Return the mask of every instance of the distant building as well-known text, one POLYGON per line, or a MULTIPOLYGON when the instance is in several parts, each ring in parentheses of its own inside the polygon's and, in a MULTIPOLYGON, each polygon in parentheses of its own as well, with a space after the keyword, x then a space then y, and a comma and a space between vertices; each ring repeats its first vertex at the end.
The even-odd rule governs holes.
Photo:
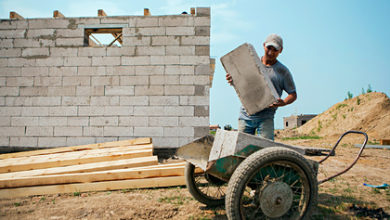
POLYGON ((314 114, 304 114, 306 115, 300 114, 302 115, 293 115, 289 117, 285 117, 283 118, 284 122, 284 129, 290 129, 299 127, 318 115, 314 114))
POLYGON ((221 128, 218 124, 216 125, 209 125, 209 129, 212 130, 216 131, 216 130, 221 128))

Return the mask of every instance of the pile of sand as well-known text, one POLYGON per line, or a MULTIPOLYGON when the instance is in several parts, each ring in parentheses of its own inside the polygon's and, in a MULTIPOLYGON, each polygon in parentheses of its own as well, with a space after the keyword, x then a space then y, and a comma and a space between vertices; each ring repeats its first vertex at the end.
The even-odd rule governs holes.
POLYGON ((348 130, 356 130, 366 132, 370 138, 379 139, 386 138, 390 138, 390 99, 384 93, 372 92, 355 97, 336 104, 324 112, 320 114, 296 130, 301 135, 338 136, 348 130))

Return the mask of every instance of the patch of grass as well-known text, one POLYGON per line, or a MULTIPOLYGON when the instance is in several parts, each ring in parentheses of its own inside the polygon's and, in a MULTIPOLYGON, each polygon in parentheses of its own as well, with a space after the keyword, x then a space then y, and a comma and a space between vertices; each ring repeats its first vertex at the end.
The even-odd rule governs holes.
POLYGON ((41 196, 40 201, 45 201, 46 199, 46 197, 42 197, 41 196))
POLYGON ((319 119, 318 122, 317 132, 320 132, 322 128, 322 123, 319 119))
POLYGON ((346 115, 344 114, 342 116, 344 120, 346 117, 346 115))
POLYGON ((322 138, 316 135, 311 135, 313 136, 307 135, 301 135, 303 136, 289 137, 285 137, 281 139, 284 140, 291 140, 306 139, 320 139, 322 138))
POLYGON ((20 202, 15 202, 14 205, 16 207, 18 207, 22 205, 20 202))
POLYGON ((183 205, 187 199, 188 201, 189 199, 188 197, 180 196, 170 196, 172 197, 164 196, 166 197, 161 197, 157 200, 159 201, 157 202, 166 203, 177 205, 183 205))
POLYGON ((77 197, 76 196, 78 197, 81 196, 81 192, 74 192, 73 195, 73 196, 77 197))
POLYGON ((216 132, 217 131, 211 130, 210 129, 209 134, 215 136, 216 132))
POLYGON ((335 120, 337 119, 337 113, 332 115, 331 115, 334 121, 335 120))
POLYGON ((338 110, 349 105, 345 104, 340 104, 336 106, 337 111, 338 110))

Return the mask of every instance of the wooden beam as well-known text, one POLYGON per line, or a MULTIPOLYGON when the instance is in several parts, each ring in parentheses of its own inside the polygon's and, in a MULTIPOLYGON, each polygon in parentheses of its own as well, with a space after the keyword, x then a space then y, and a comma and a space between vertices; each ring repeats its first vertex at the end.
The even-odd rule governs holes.
POLYGON ((0 174, 0 179, 20 178, 21 177, 49 175, 76 173, 92 172, 110 170, 138 167, 154 165, 158 165, 158 160, 157 156, 150 156, 148 157, 144 157, 128 159, 121 160, 100 162, 96 163, 92 163, 76 165, 61 167, 56 167, 43 169, 23 171, 18 172, 4 173, 0 174))
POLYGON ((381 139, 380 141, 380 145, 390 145, 390 139, 381 139))
POLYGON ((14 153, 4 154, 0 154, 0 159, 14 158, 18 157, 22 157, 38 155, 43 155, 57 153, 68 152, 85 150, 98 149, 108 148, 122 146, 126 145, 130 146, 133 145, 137 145, 150 144, 151 142, 151 138, 137 138, 137 139, 118 141, 101 143, 86 145, 68 147, 64 147, 45 149, 41 150, 29 151, 14 153))
POLYGON ((191 15, 195 15, 196 14, 195 9, 196 8, 191 8, 190 11, 191 15))
POLYGON ((107 15, 104 11, 103 9, 99 9, 98 12, 98 16, 102 16, 103 17, 107 16, 107 15))
POLYGON ((96 162, 109 161, 134 158, 141 157, 152 156, 152 150, 147 149, 145 150, 132 150, 113 152, 97 153, 91 155, 87 153, 79 156, 80 157, 74 157, 70 156, 66 157, 57 157, 33 158, 29 158, 25 160, 12 163, 0 163, 0 173, 12 172, 39 169, 54 167, 65 166, 80 164, 92 163, 96 162))
POLYGON ((144 8, 144 16, 150 16, 151 14, 148 8, 144 8))
POLYGON ((185 185, 185 176, 173 176, 171 177, 162 177, 141 179, 127 180, 113 181, 109 181, 90 183, 67 184, 63 185, 42 186, 32 187, 25 187, 10 189, 0 189, 0 199, 7 199, 27 196, 38 195, 52 194, 65 193, 84 192, 95 191, 102 191, 124 189, 146 188, 159 187, 180 186, 185 185))
POLYGON ((57 10, 53 11, 53 17, 56 18, 64 18, 65 17, 62 13, 57 10))
POLYGON ((56 175, 37 176, 6 179, 0 179, 0 188, 11 188, 31 186, 50 185, 62 184, 79 183, 96 182, 117 180, 138 179, 158 177, 177 176, 184 176, 184 164, 174 166, 170 165, 164 166, 142 167, 114 170, 83 173, 64 174, 56 175))
POLYGON ((14 11, 11 11, 9 16, 11 20, 12 19, 25 19, 23 17, 14 11))

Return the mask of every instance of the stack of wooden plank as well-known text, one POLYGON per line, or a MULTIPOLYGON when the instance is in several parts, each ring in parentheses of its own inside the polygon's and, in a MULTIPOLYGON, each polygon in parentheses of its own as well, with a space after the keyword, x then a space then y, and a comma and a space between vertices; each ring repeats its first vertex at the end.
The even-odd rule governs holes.
POLYGON ((24 196, 50 194, 79 192, 113 190, 122 189, 140 188, 161 187, 185 185, 184 174, 184 162, 175 162, 163 164, 158 164, 157 156, 153 156, 153 146, 150 138, 139 138, 137 139, 69 147, 56 148, 7 154, 0 155, 0 198, 11 198, 24 196))

